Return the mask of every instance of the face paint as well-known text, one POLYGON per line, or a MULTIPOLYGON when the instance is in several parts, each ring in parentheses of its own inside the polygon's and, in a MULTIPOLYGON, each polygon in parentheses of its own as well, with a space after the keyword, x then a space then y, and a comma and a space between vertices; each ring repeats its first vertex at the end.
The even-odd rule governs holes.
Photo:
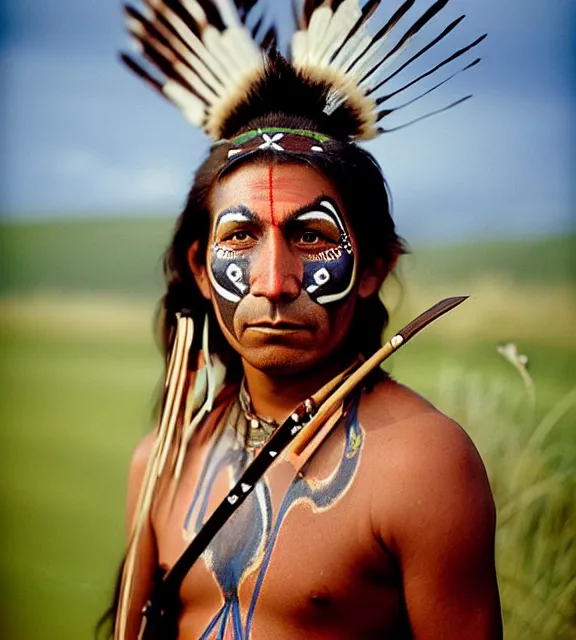
POLYGON ((355 259, 350 238, 341 215, 335 202, 327 198, 323 197, 309 210, 296 216, 295 221, 307 223, 312 229, 320 229, 327 224, 335 227, 334 231, 340 236, 336 247, 327 249, 304 259, 304 271, 303 288, 313 300, 319 304, 324 305, 344 299, 352 290, 355 279, 355 259))
MULTIPOLYGON (((351 242, 342 216, 335 201, 323 196, 317 202, 283 221, 280 226, 289 241, 291 235, 302 257, 303 269, 302 287, 314 302, 325 305, 342 300, 351 292, 355 281, 356 264, 351 242), (315 241, 305 242, 305 237, 331 245, 321 251, 315 251, 315 241)), ((209 274, 211 283, 218 297, 235 307, 250 291, 250 269, 258 242, 252 235, 251 228, 258 225, 256 215, 242 205, 220 213, 214 225, 209 274)))
POLYGON ((222 212, 216 220, 212 234, 213 240, 208 265, 208 274, 212 287, 216 294, 216 299, 223 321, 229 330, 234 333, 233 324, 234 312, 241 299, 246 296, 249 291, 249 269, 250 257, 248 253, 229 248, 227 244, 232 239, 241 237, 243 226, 248 224, 254 220, 254 215, 246 207, 241 206, 222 212))
POLYGON ((212 299, 218 320, 226 338, 234 350, 253 367, 278 373, 304 369, 337 352, 346 342, 356 307, 356 247, 346 224, 337 189, 322 174, 306 165, 274 165, 272 172, 270 165, 248 165, 227 176, 211 195, 212 224, 206 260, 212 299))
POLYGON ((226 247, 226 243, 232 240, 237 239, 248 232, 243 231, 243 226, 254 220, 254 214, 244 207, 240 206, 236 209, 223 212, 216 220, 213 233, 214 240, 212 244, 209 274, 211 283, 218 296, 233 304, 237 304, 249 292, 249 267, 250 257, 248 253, 232 249, 226 247))

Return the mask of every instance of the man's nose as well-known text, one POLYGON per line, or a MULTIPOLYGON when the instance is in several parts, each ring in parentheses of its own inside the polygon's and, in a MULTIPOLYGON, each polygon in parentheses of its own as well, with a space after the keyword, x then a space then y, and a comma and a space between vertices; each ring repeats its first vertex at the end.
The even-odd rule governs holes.
POLYGON ((301 290, 303 274, 303 267, 302 262, 288 244, 280 229, 273 227, 262 241, 262 245, 256 256, 250 272, 250 293, 255 296, 263 296, 274 302, 284 300, 295 300, 299 295, 301 290))

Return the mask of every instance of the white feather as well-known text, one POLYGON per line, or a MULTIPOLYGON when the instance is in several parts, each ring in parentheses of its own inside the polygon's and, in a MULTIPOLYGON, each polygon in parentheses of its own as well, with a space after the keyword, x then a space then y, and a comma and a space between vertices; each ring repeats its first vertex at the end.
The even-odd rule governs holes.
POLYGON ((181 4, 185 7, 190 14, 198 24, 203 25, 207 23, 207 17, 204 11, 199 3, 195 0, 181 0, 181 4))
POLYGON ((238 60, 238 55, 230 57, 229 53, 222 48, 222 34, 214 27, 210 25, 203 31, 203 42, 206 49, 219 63, 222 68, 226 70, 227 84, 227 89, 230 90, 237 85, 236 79, 242 68, 241 64, 238 60))
MULTIPOLYGON (((378 83, 382 77, 383 73, 387 71, 405 51, 408 47, 410 43, 410 39, 392 55, 373 73, 364 81, 359 84, 366 91, 367 91, 378 83)), ((372 57, 370 64, 363 64, 354 70, 355 73, 361 72, 361 78, 372 69, 378 61, 382 59, 383 55, 381 52, 372 57)))
POLYGON ((219 79, 212 70, 208 69, 201 59, 183 44, 182 40, 176 36, 158 20, 154 24, 162 36, 167 40, 170 45, 186 62, 198 75, 201 79, 214 89, 214 91, 218 96, 221 92, 223 86, 219 79))
POLYGON ((345 0, 338 8, 333 17, 326 38, 326 45, 323 53, 319 61, 322 64, 328 64, 332 56, 342 44, 350 31, 350 26, 355 24, 360 18, 362 14, 358 0, 345 0))
POLYGON ((332 66, 344 70, 369 46, 372 41, 372 37, 365 26, 356 32, 348 41, 332 62, 332 66))
POLYGON ((303 61, 308 57, 308 33, 302 30, 295 33, 292 38, 291 45, 291 60, 295 67, 303 67, 303 61))
POLYGON ((206 114, 205 105, 193 94, 179 84, 172 81, 167 81, 162 88, 163 93, 179 108, 186 119, 192 124, 198 127, 202 127, 206 114))
POLYGON ((233 3, 228 0, 215 0, 215 3, 219 10, 222 18, 225 25, 229 27, 241 27, 242 24, 238 16, 238 13, 233 3))
POLYGON ((327 6, 321 6, 313 12, 308 29, 308 36, 310 45, 308 51, 308 55, 304 64, 315 64, 320 61, 327 46, 326 42, 330 24, 333 16, 333 12, 331 8, 327 6))
MULTIPOLYGON (((301 29, 292 37, 292 63, 302 73, 313 81, 327 83, 331 88, 327 97, 325 112, 328 116, 344 103, 349 103, 359 115, 359 138, 367 139, 377 136, 377 107, 375 101, 367 95, 359 85, 365 72, 363 64, 372 64, 372 56, 366 60, 362 54, 369 51, 372 55, 373 36, 369 32, 367 26, 373 16, 368 17, 363 25, 353 36, 349 37, 351 31, 362 16, 359 0, 345 0, 335 13, 324 4, 317 8, 311 15, 308 29, 301 29), (351 73, 347 71, 354 63, 354 70, 351 73), (339 48, 341 48, 332 62, 331 59, 339 48), (355 64, 357 57, 361 57, 359 64, 355 64)), ((372 65, 376 64, 382 58, 377 58, 372 65)))
POLYGON ((234 62, 238 69, 239 73, 244 74, 253 70, 261 66, 263 60, 261 50, 252 39, 248 31, 244 28, 237 28, 229 28, 221 34, 221 47, 234 62))
MULTIPOLYGON (((158 41, 147 37, 146 41, 155 51, 171 63, 172 67, 208 102, 213 102, 218 96, 200 79, 198 75, 185 64, 179 61, 172 50, 158 41)), ((145 34, 145 30, 140 23, 134 20, 128 27, 133 35, 145 34)), ((134 44, 139 52, 144 56, 144 48, 140 40, 135 37, 134 44)))
POLYGON ((213 0, 227 28, 222 32, 209 22, 205 12, 197 0, 181 0, 181 6, 189 13, 189 21, 197 24, 200 37, 186 24, 187 18, 182 18, 167 5, 164 0, 144 0, 160 14, 178 35, 177 37, 152 14, 149 19, 167 41, 167 46, 144 33, 143 39, 165 57, 175 69, 198 95, 179 83, 168 78, 162 89, 165 95, 180 108, 186 118, 196 125, 200 124, 211 137, 218 136, 221 123, 247 91, 247 84, 254 81, 264 66, 264 55, 240 20, 232 0, 213 0))
MULTIPOLYGON (((172 50, 156 40, 147 39, 148 43, 160 54, 165 58, 171 62, 173 68, 208 102, 211 103, 218 99, 218 95, 200 78, 198 74, 187 65, 178 60, 172 50)), ((134 32, 145 32, 139 22, 134 21, 137 28, 134 32)), ((144 52, 142 46, 139 40, 133 41, 143 54, 144 52)))
POLYGON ((180 36, 188 45, 199 59, 195 65, 198 69, 198 73, 212 85, 229 86, 230 78, 226 68, 221 65, 220 61, 209 52, 203 43, 177 15, 163 5, 164 15, 180 36))
POLYGON ((218 100, 218 95, 213 92, 199 77, 196 73, 190 70, 187 66, 180 62, 177 62, 173 64, 174 69, 189 83, 191 87, 197 91, 199 95, 203 97, 208 103, 212 103, 218 100))
POLYGON ((385 56, 387 47, 386 39, 384 39, 376 45, 372 47, 360 58, 355 61, 348 71, 350 74, 359 79, 361 78, 380 62, 385 56))

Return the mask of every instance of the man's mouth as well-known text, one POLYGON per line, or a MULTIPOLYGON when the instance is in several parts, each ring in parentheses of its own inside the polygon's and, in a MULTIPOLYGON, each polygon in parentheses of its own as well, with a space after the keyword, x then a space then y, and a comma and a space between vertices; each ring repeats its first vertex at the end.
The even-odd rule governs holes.
POLYGON ((247 324, 247 328, 250 329, 273 333, 278 333, 300 331, 310 330, 314 327, 310 325, 299 323, 286 321, 268 320, 263 320, 255 322, 251 322, 247 324))

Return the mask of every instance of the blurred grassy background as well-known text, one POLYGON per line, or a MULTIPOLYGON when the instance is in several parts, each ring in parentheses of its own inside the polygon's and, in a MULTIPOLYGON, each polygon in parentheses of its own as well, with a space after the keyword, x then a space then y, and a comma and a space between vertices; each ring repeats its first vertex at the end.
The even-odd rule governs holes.
MULTIPOLYGON (((147 219, 30 223, 0 227, 0 328, 2 449, 4 453, 0 499, 5 524, 2 529, 3 637, 18 640, 38 639, 79 640, 91 637, 95 621, 109 601, 114 573, 124 547, 124 490, 131 449, 150 426, 150 412, 162 365, 151 334, 154 305, 162 287, 160 255, 169 238, 171 221, 147 219)), ((392 374, 429 397, 468 428, 486 461, 499 508, 498 565, 508 639, 576 638, 575 454, 576 314, 575 235, 527 241, 481 242, 449 247, 418 248, 405 260, 399 281, 392 278, 385 289, 394 328, 444 295, 470 294, 471 300, 406 346, 388 362, 392 374), (536 402, 533 407, 517 372, 496 351, 497 345, 513 340, 528 357, 536 388, 536 402)))

